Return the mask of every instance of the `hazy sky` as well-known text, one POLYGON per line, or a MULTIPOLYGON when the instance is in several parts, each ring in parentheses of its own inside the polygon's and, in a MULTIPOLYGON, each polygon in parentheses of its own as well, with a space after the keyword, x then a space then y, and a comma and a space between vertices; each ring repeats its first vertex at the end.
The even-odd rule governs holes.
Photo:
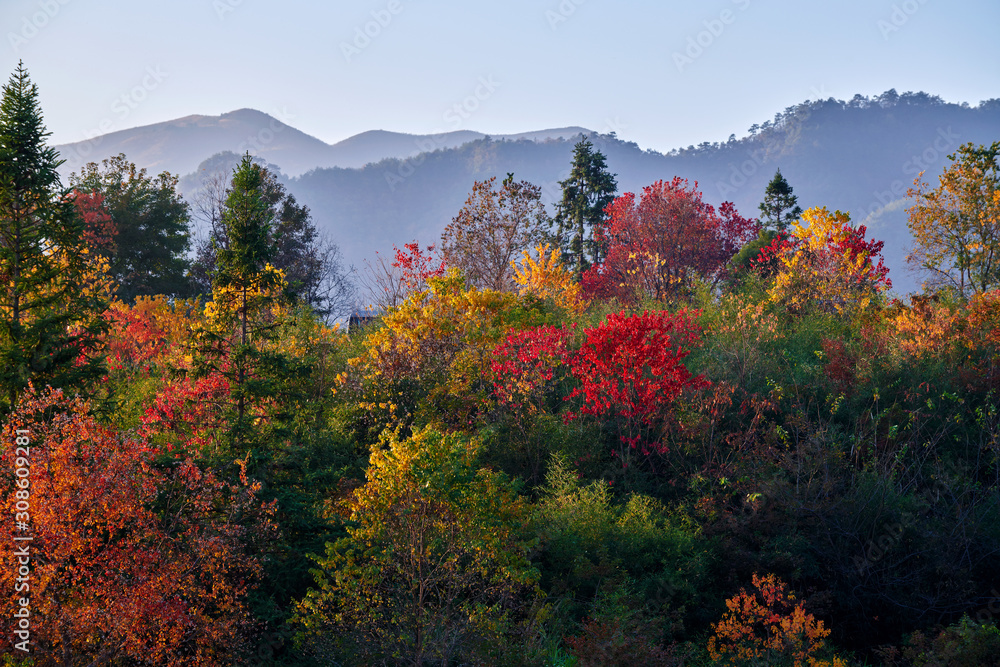
POLYGON ((371 128, 424 134, 464 128, 497 134, 575 125, 606 132, 659 151, 745 134, 750 124, 766 121, 783 108, 810 99, 924 90, 954 103, 1000 97, 1000 0, 705 0, 701 1, 521 0, 354 0, 0 0, 4 78, 22 58, 39 90, 52 143, 79 141, 95 134, 197 114, 217 114, 245 107, 260 109, 330 144, 371 128))

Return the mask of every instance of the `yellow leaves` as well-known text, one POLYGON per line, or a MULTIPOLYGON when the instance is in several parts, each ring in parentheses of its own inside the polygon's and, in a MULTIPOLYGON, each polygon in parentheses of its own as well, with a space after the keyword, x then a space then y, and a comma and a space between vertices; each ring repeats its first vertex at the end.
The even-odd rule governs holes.
POLYGON ((771 302, 780 304, 793 311, 808 307, 818 307, 824 310, 840 312, 865 310, 877 294, 888 286, 887 269, 883 266, 880 253, 882 242, 864 240, 865 227, 853 228, 848 215, 839 211, 831 213, 824 207, 814 207, 804 212, 791 229, 793 241, 787 244, 777 253, 778 271, 769 292, 771 302))
POLYGON ((512 262, 515 283, 518 287, 521 295, 532 295, 542 299, 551 299, 557 306, 575 314, 581 314, 588 305, 587 300, 583 298, 580 285, 572 280, 572 277, 562 264, 559 249, 545 245, 536 245, 535 252, 537 259, 533 258, 529 252, 524 252, 520 265, 512 262))
POLYGON ((907 194, 916 201, 908 211, 909 227, 914 239, 914 246, 907 259, 911 264, 927 271, 930 284, 934 286, 946 285, 963 293, 988 291, 1000 285, 1000 269, 995 258, 1000 240, 1000 181, 997 162, 1000 146, 1000 141, 988 147, 966 144, 959 148, 952 164, 945 168, 939 178, 939 186, 933 189, 919 177, 907 194))

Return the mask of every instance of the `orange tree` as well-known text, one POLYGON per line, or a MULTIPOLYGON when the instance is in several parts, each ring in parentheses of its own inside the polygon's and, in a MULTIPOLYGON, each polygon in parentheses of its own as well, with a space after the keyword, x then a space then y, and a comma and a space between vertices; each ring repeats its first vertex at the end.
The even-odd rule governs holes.
POLYGON ((908 194, 917 201, 909 210, 909 227, 914 239, 914 247, 907 260, 927 273, 930 285, 950 287, 963 295, 987 291, 1000 287, 1000 141, 987 146, 975 146, 971 143, 961 146, 955 154, 948 156, 953 162, 940 175, 938 188, 932 188, 918 177, 908 194))
POLYGON ((800 667, 846 667, 846 663, 838 657, 827 660, 819 658, 825 646, 824 640, 831 632, 811 614, 806 613, 802 603, 796 603, 794 595, 787 590, 787 585, 772 574, 762 577, 754 574, 752 579, 754 590, 748 593, 745 589, 725 603, 728 610, 714 628, 715 634, 709 638, 708 652, 715 664, 738 666, 758 665, 800 667))
POLYGON ((39 394, 29 392, 3 429, 4 440, 13 444, 3 454, 2 501, 11 532, 0 543, 0 584, 11 593, 0 600, 7 629, 0 636, 0 651, 17 656, 10 643, 16 636, 9 624, 21 614, 30 625, 30 652, 37 665, 100 664, 114 662, 151 665, 232 664, 247 623, 246 598, 261 568, 249 551, 253 540, 270 532, 269 521, 253 497, 257 489, 242 482, 225 485, 184 458, 165 468, 156 465, 156 452, 144 440, 98 425, 81 399, 67 399, 56 389, 39 394))
POLYGON ((372 449, 366 482, 347 502, 348 536, 330 545, 314 573, 317 585, 299 605, 297 619, 302 628, 298 639, 310 652, 328 660, 346 657, 368 664, 482 664, 502 664, 497 652, 503 640, 513 635, 534 606, 538 573, 528 559, 529 543, 518 536, 518 527, 527 517, 527 508, 507 478, 477 465, 477 440, 424 429, 403 440, 387 431, 372 449))

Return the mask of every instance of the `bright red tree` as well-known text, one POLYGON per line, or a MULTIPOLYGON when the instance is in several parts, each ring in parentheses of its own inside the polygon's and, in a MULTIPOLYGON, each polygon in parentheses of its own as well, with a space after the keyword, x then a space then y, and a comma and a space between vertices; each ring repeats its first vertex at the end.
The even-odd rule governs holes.
MULTIPOLYGON (((629 315, 625 311, 611 314, 598 326, 584 330, 585 342, 570 361, 571 372, 580 384, 568 398, 583 398, 579 413, 615 419, 619 422, 621 447, 617 453, 627 467, 632 451, 638 449, 645 455, 667 452, 661 438, 673 415, 673 406, 685 389, 707 386, 707 380, 690 372, 682 361, 699 342, 701 329, 687 310, 675 313, 663 311, 629 315)), ((569 413, 568 420, 577 416, 569 413)))
POLYGON ((569 344, 567 331, 551 326, 540 326, 512 332, 494 351, 491 369, 494 375, 494 393, 500 403, 515 410, 536 413, 541 411, 547 395, 558 378, 556 371, 566 363, 569 355, 569 344))
POLYGON ((645 295, 658 300, 674 298, 690 288, 696 276, 714 283, 722 277, 727 264, 743 245, 757 237, 759 229, 758 221, 741 217, 729 201, 717 209, 703 201, 696 183, 690 187, 687 180, 675 177, 671 182, 659 181, 644 188, 638 203, 633 193, 628 193, 614 200, 605 210, 608 220, 594 233, 599 242, 607 248, 606 261, 587 270, 582 279, 585 290, 596 297, 615 297, 628 302, 645 295))

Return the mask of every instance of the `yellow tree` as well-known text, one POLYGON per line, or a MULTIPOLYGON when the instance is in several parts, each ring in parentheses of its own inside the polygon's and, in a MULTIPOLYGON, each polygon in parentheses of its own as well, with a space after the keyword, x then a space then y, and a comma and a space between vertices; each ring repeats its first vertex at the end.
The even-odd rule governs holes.
POLYGON ((776 242, 765 249, 764 253, 773 253, 777 260, 778 271, 770 291, 770 299, 794 311, 813 305, 829 311, 860 310, 865 308, 878 293, 891 286, 881 254, 883 241, 865 240, 865 226, 851 227, 848 214, 837 211, 831 213, 824 207, 807 209, 792 227, 792 239, 776 242))
POLYGON ((914 239, 914 246, 907 259, 910 264, 926 272, 929 285, 953 288, 963 295, 989 291, 1000 284, 1000 143, 996 141, 988 147, 969 143, 961 146, 955 154, 947 156, 953 161, 940 175, 938 188, 932 188, 918 177, 907 195, 916 198, 916 203, 909 210, 909 227, 914 239))
POLYGON ((318 559, 320 569, 314 571, 318 585, 299 605, 298 619, 304 629, 300 637, 311 650, 330 659, 345 654, 365 664, 479 664, 484 653, 493 654, 487 663, 498 664, 496 651, 502 637, 515 630, 535 602, 538 574, 527 557, 529 542, 519 537, 517 527, 527 520, 527 508, 505 476, 477 466, 477 440, 426 430, 416 431, 411 438, 401 439, 387 432, 372 450, 366 483, 348 503, 348 537, 327 546, 327 557, 318 559))
POLYGON ((580 314, 586 309, 588 302, 582 295, 582 289, 565 268, 561 259, 562 253, 559 248, 551 249, 549 244, 535 246, 535 258, 525 249, 520 264, 511 263, 514 272, 513 280, 522 296, 529 295, 545 300, 550 300, 558 307, 575 314, 580 314))
POLYGON ((376 417, 383 416, 388 424, 430 423, 448 429, 468 427, 482 410, 490 394, 489 370, 495 348, 512 328, 540 324, 539 312, 527 308, 513 293, 467 287, 461 274, 452 267, 444 276, 428 278, 428 288, 411 294, 404 302, 384 315, 380 327, 368 333, 362 343, 363 353, 349 362, 358 371, 343 379, 346 384, 360 385, 362 407, 376 417))

